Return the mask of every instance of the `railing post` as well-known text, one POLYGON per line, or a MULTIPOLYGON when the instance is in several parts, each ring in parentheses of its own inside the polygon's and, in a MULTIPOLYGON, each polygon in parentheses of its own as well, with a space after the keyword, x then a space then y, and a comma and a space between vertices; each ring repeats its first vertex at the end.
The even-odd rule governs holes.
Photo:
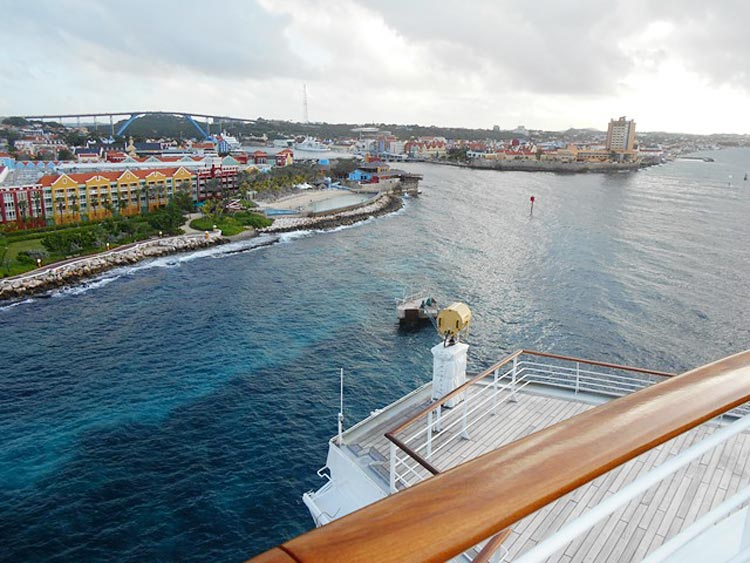
POLYGON ((389 483, 390 493, 396 493, 396 460, 397 450, 396 445, 392 442, 390 442, 390 462, 389 483))
POLYGON ((442 431, 441 421, 442 411, 442 405, 436 409, 436 418, 435 431, 439 433, 440 432, 442 431))
POLYGON ((461 438, 466 439, 470 439, 468 432, 468 398, 469 394, 466 391, 465 396, 463 403, 462 428, 461 434, 461 438))
POLYGON ((491 414, 494 416, 496 413, 498 398, 498 380, 499 368, 494 371, 493 386, 493 409, 491 414))
POLYGON ((576 375, 575 392, 576 396, 579 392, 580 384, 580 363, 576 361, 576 375))
POLYGON ((750 513, 746 513, 745 518, 740 544, 740 550, 746 550, 750 545, 750 513))
POLYGON ((432 423, 433 411, 428 412, 427 422, 428 426, 427 431, 427 459, 431 461, 432 455, 432 423))
POLYGON ((513 402, 517 402, 516 392, 517 370, 518 357, 516 356, 513 360, 512 374, 511 387, 512 390, 509 401, 513 402))

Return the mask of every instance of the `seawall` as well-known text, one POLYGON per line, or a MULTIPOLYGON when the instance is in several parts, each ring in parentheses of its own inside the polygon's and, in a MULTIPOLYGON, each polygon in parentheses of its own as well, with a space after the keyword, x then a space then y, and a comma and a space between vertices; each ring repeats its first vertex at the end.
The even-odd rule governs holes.
POLYGON ((633 171, 656 163, 581 162, 562 163, 551 161, 535 161, 521 160, 515 161, 511 160, 505 161, 476 159, 468 163, 430 160, 422 161, 426 163, 466 168, 507 171, 538 172, 571 173, 604 172, 633 171))

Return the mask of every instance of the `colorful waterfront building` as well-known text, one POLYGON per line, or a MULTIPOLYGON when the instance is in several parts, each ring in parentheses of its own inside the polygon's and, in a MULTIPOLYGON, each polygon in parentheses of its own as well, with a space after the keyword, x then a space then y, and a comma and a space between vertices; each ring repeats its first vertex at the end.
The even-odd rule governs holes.
POLYGON ((283 167, 291 165, 294 163, 294 154, 292 150, 286 147, 274 155, 275 161, 277 167, 283 167))
POLYGON ((0 223, 19 229, 32 228, 46 226, 47 222, 47 210, 45 206, 43 187, 39 184, 19 186, 0 186, 0 223))
POLYGON ((252 159, 253 163, 256 165, 266 165, 268 160, 268 154, 263 151, 257 150, 250 154, 248 162, 252 159))
POLYGON ((197 175, 185 167, 150 170, 130 170, 111 172, 97 172, 77 174, 44 175, 39 181, 44 193, 45 208, 56 224, 61 224, 86 220, 100 220, 116 214, 132 215, 164 206, 170 201, 178 189, 189 190, 194 200, 197 199, 197 175))

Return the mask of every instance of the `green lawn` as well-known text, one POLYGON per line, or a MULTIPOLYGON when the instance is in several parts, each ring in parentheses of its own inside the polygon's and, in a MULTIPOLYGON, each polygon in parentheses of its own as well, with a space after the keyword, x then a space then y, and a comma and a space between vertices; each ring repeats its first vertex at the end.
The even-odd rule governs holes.
MULTIPOLYGON (((10 262, 7 274, 11 276, 19 274, 35 269, 37 265, 26 263, 21 263, 17 261, 17 257, 20 252, 32 250, 45 250, 41 242, 41 238, 37 238, 15 242, 11 242, 8 246, 8 251, 7 258, 10 262)), ((6 272, 4 266, 0 272, 0 276, 5 275, 6 272)))
POLYGON ((247 228, 231 216, 226 216, 215 219, 208 217, 203 217, 193 220, 190 224, 191 227, 197 230, 209 231, 212 230, 214 223, 224 236, 232 236, 238 234, 247 228))
POLYGON ((43 251, 45 250, 40 238, 25 240, 17 242, 11 242, 9 245, 7 258, 14 262, 19 252, 34 250, 39 250, 43 251))

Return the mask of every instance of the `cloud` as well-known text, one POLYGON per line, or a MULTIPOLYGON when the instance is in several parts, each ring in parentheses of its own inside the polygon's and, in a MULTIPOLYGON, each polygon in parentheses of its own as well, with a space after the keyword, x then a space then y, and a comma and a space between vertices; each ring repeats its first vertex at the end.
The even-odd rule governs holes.
POLYGON ((0 0, 4 29, 0 44, 7 62, 0 76, 0 113, 110 110, 128 108, 173 109, 297 119, 302 119, 302 83, 308 84, 311 119, 334 121, 420 122, 450 125, 511 127, 522 123, 536 128, 605 127, 608 118, 628 112, 650 129, 679 129, 691 111, 690 127, 701 130, 750 128, 750 118, 743 117, 750 90, 750 36, 744 30, 750 6, 738 0, 707 3, 694 0, 585 0, 576 2, 485 0, 377 0, 227 0, 216 7, 197 1, 38 0, 26 3, 0 0), (707 114, 694 111, 714 99, 724 105, 707 114))
POLYGON ((124 71, 135 76, 145 76, 188 70, 212 77, 261 78, 304 74, 304 66, 288 47, 282 33, 286 18, 272 14, 256 5, 238 0, 225 0, 218 9, 196 0, 173 2, 94 0, 38 0, 23 7, 17 3, 2 9, 6 34, 2 41, 23 43, 26 49, 32 43, 35 50, 52 58, 52 62, 62 59, 68 64, 93 66, 107 70, 124 71))

